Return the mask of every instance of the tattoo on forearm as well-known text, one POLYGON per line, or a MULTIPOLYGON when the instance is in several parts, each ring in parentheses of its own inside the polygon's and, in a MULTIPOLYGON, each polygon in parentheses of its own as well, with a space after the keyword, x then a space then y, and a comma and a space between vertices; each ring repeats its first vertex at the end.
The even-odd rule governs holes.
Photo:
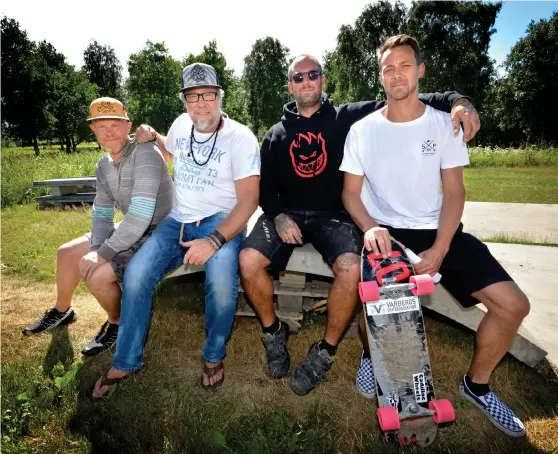
POLYGON ((288 230, 292 228, 296 228, 298 226, 297 225, 288 215, 284 214, 280 214, 275 218, 274 223, 277 231, 280 236, 281 236, 288 230))
POLYGON ((470 101, 467 99, 463 98, 459 100, 458 100, 455 105, 457 106, 459 105, 463 106, 468 113, 477 113, 476 109, 474 107, 470 101))
POLYGON ((347 253, 340 256, 336 261, 339 267, 339 271, 344 272, 349 272, 352 266, 360 264, 360 257, 353 253, 347 253))

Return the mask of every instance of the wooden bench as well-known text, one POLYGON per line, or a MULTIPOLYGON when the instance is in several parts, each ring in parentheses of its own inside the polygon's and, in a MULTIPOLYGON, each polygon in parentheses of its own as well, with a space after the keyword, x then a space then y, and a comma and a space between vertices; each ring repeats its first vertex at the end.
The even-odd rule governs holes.
POLYGON ((62 206, 66 204, 72 204, 85 203, 89 204, 93 203, 96 193, 96 180, 95 176, 89 176, 85 177, 61 178, 60 179, 42 180, 33 182, 33 188, 38 188, 51 187, 51 195, 41 196, 35 197, 39 207, 48 206, 62 206))

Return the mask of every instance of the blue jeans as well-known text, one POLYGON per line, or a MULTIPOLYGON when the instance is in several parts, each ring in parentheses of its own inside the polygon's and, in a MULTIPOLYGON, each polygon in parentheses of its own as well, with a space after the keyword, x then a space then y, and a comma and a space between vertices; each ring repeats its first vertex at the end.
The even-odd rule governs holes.
MULTIPOLYGON (((181 224, 169 216, 161 222, 147 241, 129 262, 124 275, 120 324, 113 367, 126 372, 134 372, 143 366, 143 348, 148 332, 152 306, 152 297, 155 286, 166 274, 181 265, 186 251, 179 243, 181 224)), ((244 242, 246 232, 244 230, 226 244, 209 259, 205 266, 205 324, 207 335, 202 351, 203 360, 208 363, 219 363, 225 356, 226 350, 225 344, 231 332, 236 310, 239 283, 238 270, 238 256, 244 242)), ((206 237, 223 222, 227 215, 222 212, 201 220, 199 227, 194 223, 185 224, 182 241, 188 241, 206 237)))

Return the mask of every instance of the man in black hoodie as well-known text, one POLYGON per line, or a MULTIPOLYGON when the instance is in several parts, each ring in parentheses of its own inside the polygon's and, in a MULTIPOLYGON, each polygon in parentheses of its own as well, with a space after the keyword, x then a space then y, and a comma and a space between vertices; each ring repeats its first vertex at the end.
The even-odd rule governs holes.
MULTIPOLYGON (((285 269, 294 248, 310 242, 334 272, 335 278, 328 296, 328 319, 324 338, 310 347, 307 358, 296 368, 291 379, 291 388, 299 395, 306 395, 318 384, 327 379, 326 374, 333 362, 339 341, 354 312, 358 299, 357 288, 360 277, 360 255, 363 244, 362 233, 344 209, 342 201, 343 174, 339 169, 342 160, 345 139, 352 124, 385 105, 384 101, 357 102, 335 107, 322 92, 325 80, 319 60, 309 55, 302 55, 291 63, 288 74, 289 90, 297 100, 285 106, 283 119, 271 128, 265 136, 261 149, 260 205, 264 213, 259 219, 241 251, 239 261, 243 286, 261 321, 263 333, 262 338, 266 350, 269 374, 272 378, 281 378, 289 372, 290 360, 287 345, 288 327, 276 317, 273 307, 273 284, 265 268, 271 264, 280 269, 285 269)), ((421 95, 421 100, 435 108, 448 112, 454 107, 453 115, 463 122, 466 140, 477 132, 480 125, 476 112, 468 100, 453 92, 444 94, 421 95)), ((454 128, 458 131, 459 123, 456 118, 454 128)))

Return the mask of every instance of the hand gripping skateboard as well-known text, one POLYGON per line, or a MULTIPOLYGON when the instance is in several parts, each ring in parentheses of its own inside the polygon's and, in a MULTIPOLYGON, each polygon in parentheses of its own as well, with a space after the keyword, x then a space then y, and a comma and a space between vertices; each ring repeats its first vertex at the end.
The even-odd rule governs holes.
POLYGON ((367 334, 377 389, 378 405, 377 415, 380 427, 388 439, 397 439, 403 444, 415 443, 420 446, 429 446, 436 437, 438 424, 452 421, 456 418, 451 402, 446 399, 434 399, 434 390, 420 301, 420 296, 433 293, 435 284, 442 276, 416 275, 413 266, 421 259, 392 238, 392 255, 385 259, 364 248, 362 254, 359 290, 366 320, 367 334))

